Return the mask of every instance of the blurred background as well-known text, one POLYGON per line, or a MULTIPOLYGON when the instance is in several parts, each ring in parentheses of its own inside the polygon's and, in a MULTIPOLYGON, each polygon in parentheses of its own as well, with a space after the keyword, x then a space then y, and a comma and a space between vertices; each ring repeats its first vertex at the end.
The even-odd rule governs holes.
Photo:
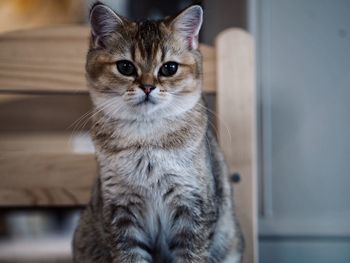
MULTIPOLYGON (((195 2, 202 5, 205 12, 204 23, 200 37, 200 41, 213 46, 216 34, 229 27, 239 27, 249 31, 255 38, 257 58, 256 70, 257 74, 258 109, 259 183, 259 257, 261 263, 305 263, 314 262, 350 263, 350 257, 350 61, 350 0, 204 0, 195 2)), ((70 252, 70 239, 80 211, 68 209, 30 211, 1 208, 0 213, 0 262, 16 262, 16 255, 25 248, 32 252, 47 250, 60 262, 70 262, 65 259, 70 252)), ((0 0, 0 32, 66 24, 85 24, 92 0, 0 0)), ((157 18, 175 13, 194 2, 190 0, 163 1, 159 0, 107 0, 103 2, 107 3, 121 14, 132 19, 157 18)), ((6 118, 8 112, 1 106, 0 119, 6 118)), ((82 112, 89 108, 89 102, 82 106, 82 112)), ((73 121, 80 116, 71 116, 73 121)))

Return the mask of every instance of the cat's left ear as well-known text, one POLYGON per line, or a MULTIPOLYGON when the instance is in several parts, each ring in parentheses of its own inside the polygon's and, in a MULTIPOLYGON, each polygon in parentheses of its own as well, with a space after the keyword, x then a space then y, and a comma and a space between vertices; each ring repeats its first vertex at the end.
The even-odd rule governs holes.
POLYGON ((101 46, 105 46, 107 41, 109 37, 119 29, 127 21, 117 14, 110 8, 100 2, 96 2, 93 6, 90 11, 90 19, 92 38, 95 45, 101 46))
POLYGON ((179 14, 172 20, 171 25, 175 31, 182 35, 188 43, 190 49, 198 49, 198 37, 200 29, 202 24, 203 18, 203 12, 202 8, 198 5, 193 5, 183 11, 179 14))

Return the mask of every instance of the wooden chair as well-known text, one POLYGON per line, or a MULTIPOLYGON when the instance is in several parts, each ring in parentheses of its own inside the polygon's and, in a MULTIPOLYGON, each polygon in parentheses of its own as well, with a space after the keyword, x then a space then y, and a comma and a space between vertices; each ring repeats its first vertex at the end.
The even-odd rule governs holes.
MULTIPOLYGON (((87 203, 96 172, 95 159, 90 147, 84 145, 86 137, 83 132, 88 130, 80 123, 72 124, 91 108, 84 75, 84 64, 88 42, 89 28, 81 26, 60 27, 39 29, 8 33, 0 36, 0 207, 81 207, 87 203), (74 125, 80 128, 74 130, 74 125)), ((244 263, 257 263, 256 150, 256 123, 254 65, 254 50, 252 38, 249 34, 239 29, 228 29, 218 35, 215 47, 200 45, 204 60, 204 91, 208 97, 213 99, 219 140, 235 180, 240 176, 240 181, 234 184, 234 197, 238 215, 245 237, 245 247, 244 263)))

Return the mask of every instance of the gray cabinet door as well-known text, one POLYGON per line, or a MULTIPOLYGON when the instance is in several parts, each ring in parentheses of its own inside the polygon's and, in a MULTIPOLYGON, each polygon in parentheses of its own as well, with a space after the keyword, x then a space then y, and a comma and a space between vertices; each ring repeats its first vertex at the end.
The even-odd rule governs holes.
POLYGON ((253 21, 252 28, 257 40, 258 68, 258 89, 260 93, 260 167, 261 182, 260 187, 260 216, 261 258, 263 262, 321 262, 350 262, 350 185, 350 0, 257 0, 251 1, 253 21), (305 253, 293 253, 299 251, 296 245, 304 244, 305 253), (274 258, 281 251, 287 256, 278 259, 274 258), (329 258, 320 252, 330 248, 329 258))

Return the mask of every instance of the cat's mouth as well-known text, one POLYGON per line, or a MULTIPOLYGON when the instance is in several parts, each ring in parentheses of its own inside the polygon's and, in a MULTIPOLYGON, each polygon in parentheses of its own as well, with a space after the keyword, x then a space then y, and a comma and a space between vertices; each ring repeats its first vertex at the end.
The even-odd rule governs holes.
POLYGON ((156 102, 153 98, 148 95, 145 95, 145 97, 141 99, 141 100, 137 102, 135 106, 140 106, 144 105, 151 104, 155 105, 156 103, 156 102))

